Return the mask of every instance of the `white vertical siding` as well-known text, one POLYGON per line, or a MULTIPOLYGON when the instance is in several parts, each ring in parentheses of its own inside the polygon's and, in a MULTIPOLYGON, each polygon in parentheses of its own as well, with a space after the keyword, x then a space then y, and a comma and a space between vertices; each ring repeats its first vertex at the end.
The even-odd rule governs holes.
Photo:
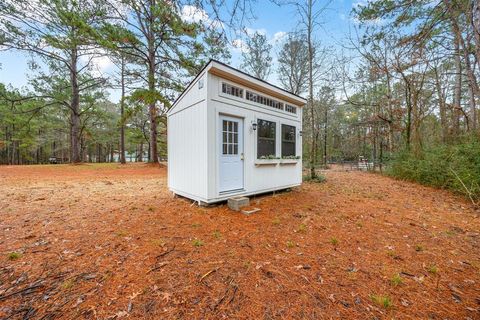
MULTIPOLYGON (((178 103, 173 112, 168 115, 168 185, 171 190, 179 194, 190 197, 192 199, 205 201, 207 196, 207 135, 206 90, 207 84, 204 82, 204 87, 200 89, 196 84, 189 89, 178 103)), ((206 82, 206 77, 200 77, 202 79, 206 82)))

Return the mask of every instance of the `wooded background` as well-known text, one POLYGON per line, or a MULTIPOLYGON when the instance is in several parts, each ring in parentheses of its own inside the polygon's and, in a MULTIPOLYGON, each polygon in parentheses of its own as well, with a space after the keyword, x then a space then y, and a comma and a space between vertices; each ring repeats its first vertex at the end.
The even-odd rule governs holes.
POLYGON ((245 38, 241 67, 256 77, 266 79, 273 74, 285 89, 309 99, 304 114, 304 163, 311 178, 315 178, 317 168, 332 162, 355 161, 361 156, 387 168, 392 175, 459 191, 475 199, 480 191, 479 103, 480 47, 480 6, 474 0, 440 1, 369 1, 355 7, 351 14, 356 26, 345 38, 340 49, 325 46, 322 41, 322 22, 330 5, 329 1, 273 1, 282 6, 289 6, 297 12, 298 25, 274 48, 263 33, 247 33, 245 27, 254 14, 254 2, 243 0, 222 1, 110 0, 45 0, 41 1, 5 0, 0 5, 0 42, 2 50, 16 50, 31 56, 31 79, 29 89, 0 86, 0 164, 25 164, 48 163, 53 156, 61 162, 158 161, 167 158, 165 115, 173 100, 211 57, 230 63, 230 45, 240 32, 245 38), (116 64, 116 74, 107 78, 95 71, 95 57, 107 57, 116 64), (187 20, 180 14, 185 5, 210 14, 208 19, 187 20), (113 88, 122 91, 119 103, 110 102, 106 90, 113 88), (274 55, 278 63, 271 64, 274 55))

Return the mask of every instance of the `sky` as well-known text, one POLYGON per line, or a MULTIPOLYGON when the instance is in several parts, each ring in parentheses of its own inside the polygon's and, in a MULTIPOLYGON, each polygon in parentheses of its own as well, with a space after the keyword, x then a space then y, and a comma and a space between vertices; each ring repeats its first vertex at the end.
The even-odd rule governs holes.
MULTIPOLYGON (((266 35, 273 47, 272 57, 274 58, 273 69, 275 69, 276 56, 279 50, 283 38, 287 33, 298 29, 296 11, 293 6, 278 6, 270 1, 264 0, 258 0, 253 7, 255 18, 248 21, 246 25, 247 32, 251 33, 257 31, 266 35)), ((322 18, 322 26, 318 28, 315 37, 319 41, 325 46, 338 50, 342 50, 342 43, 349 33, 354 23, 350 16, 352 8, 369 0, 332 0, 322 18)), ((18 51, 0 51, 0 82, 15 88, 20 88, 28 86, 28 80, 32 73, 28 68, 29 55, 18 51)), ((241 39, 232 39, 238 47, 231 47, 232 56, 231 65, 238 68, 241 63, 241 39)), ((96 60, 97 69, 107 75, 115 70, 113 64, 106 58, 96 60)), ((114 102, 119 101, 119 91, 110 90, 110 99, 114 102)), ((279 85, 275 72, 273 71, 268 80, 274 84, 279 85)), ((186 19, 195 19, 191 10, 182 10, 186 15, 186 19)), ((318 0, 319 5, 323 5, 326 0, 318 0)))

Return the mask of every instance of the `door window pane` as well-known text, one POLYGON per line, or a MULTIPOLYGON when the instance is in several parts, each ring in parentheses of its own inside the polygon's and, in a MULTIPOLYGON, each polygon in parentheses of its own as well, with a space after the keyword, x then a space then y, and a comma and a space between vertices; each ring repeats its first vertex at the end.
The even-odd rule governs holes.
POLYGON ((224 155, 238 155, 238 122, 234 121, 223 120, 222 143, 222 151, 224 155))

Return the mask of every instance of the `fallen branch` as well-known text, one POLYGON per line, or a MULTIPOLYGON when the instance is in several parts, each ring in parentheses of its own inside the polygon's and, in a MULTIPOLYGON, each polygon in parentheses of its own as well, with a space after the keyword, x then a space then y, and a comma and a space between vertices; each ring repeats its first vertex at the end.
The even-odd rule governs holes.
POLYGON ((19 290, 3 296, 0 296, 0 301, 4 300, 11 297, 25 292, 31 290, 35 291, 37 289, 41 287, 44 287, 44 284, 37 284, 39 285, 30 286, 26 288, 19 290))
POLYGON ((156 256, 156 259, 160 258, 172 252, 175 248, 175 246, 173 246, 172 249, 165 251, 160 254, 156 256))
POLYGON ((147 274, 148 274, 154 271, 158 270, 162 268, 169 263, 167 262, 162 262, 160 265, 156 266, 148 271, 147 274))
POLYGON ((235 283, 234 282, 233 278, 228 285, 223 295, 215 304, 212 309, 213 310, 215 311, 219 305, 223 302, 229 293, 231 288, 233 288, 233 292, 231 297, 228 301, 228 303, 231 303, 233 300, 238 289, 238 285, 235 283))
POLYGON ((476 209, 479 205, 479 203, 477 203, 473 198, 473 194, 466 186, 462 180, 454 170, 451 167, 449 168, 457 179, 461 184, 465 190, 471 202, 474 206, 476 209))
POLYGON ((401 273, 400 271, 400 274, 406 276, 411 277, 415 277, 415 275, 407 272, 402 271, 401 273))
POLYGON ((215 272, 220 268, 218 267, 216 268, 215 268, 206 273, 201 277, 199 281, 201 282, 202 280, 211 274, 215 272))

